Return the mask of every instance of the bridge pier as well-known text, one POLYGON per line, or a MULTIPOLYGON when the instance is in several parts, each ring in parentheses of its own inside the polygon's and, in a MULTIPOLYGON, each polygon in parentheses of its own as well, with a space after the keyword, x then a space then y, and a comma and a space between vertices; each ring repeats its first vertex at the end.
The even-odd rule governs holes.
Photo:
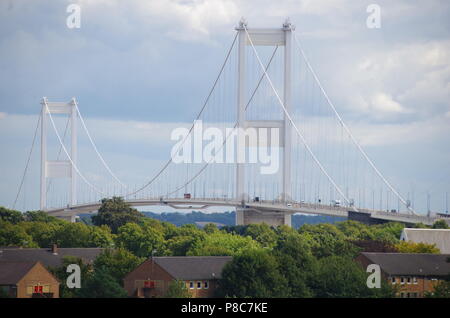
POLYGON ((241 225, 258 224, 265 223, 271 226, 277 226, 284 225, 291 226, 291 217, 292 213, 288 212, 272 211, 268 212, 249 208, 236 207, 236 225, 241 225))

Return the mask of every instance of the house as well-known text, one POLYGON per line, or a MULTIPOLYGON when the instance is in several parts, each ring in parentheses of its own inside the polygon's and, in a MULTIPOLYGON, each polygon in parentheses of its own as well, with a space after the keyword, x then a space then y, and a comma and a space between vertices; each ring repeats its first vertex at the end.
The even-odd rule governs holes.
POLYGON ((400 240, 418 243, 435 244, 442 254, 450 254, 450 229, 433 229, 411 228, 404 228, 401 234, 400 240))
POLYGON ((15 298, 33 298, 37 297, 52 298, 59 298, 59 281, 39 262, 0 262, 0 290, 3 295, 15 298))
POLYGON ((436 284, 450 274, 450 254, 421 254, 417 253, 413 254, 407 253, 369 253, 363 252, 355 259, 366 269, 369 264, 379 264, 382 275, 388 282, 398 288, 398 292, 397 296, 407 298, 423 297, 425 292, 432 292, 436 284))
POLYGON ((174 257, 153 257, 146 260, 124 278, 124 287, 130 297, 164 297, 169 287, 170 283, 176 280, 184 282, 187 289, 193 297, 206 298, 213 297, 217 286, 217 282, 221 277, 222 271, 225 265, 232 260, 232 257, 224 256, 176 256, 174 257))
POLYGON ((95 259, 104 249, 102 248, 58 248, 56 244, 53 244, 51 248, 22 248, 0 247, 0 262, 40 262, 46 267, 58 267, 62 265, 64 256, 73 256, 81 258, 85 264, 92 264, 95 259))

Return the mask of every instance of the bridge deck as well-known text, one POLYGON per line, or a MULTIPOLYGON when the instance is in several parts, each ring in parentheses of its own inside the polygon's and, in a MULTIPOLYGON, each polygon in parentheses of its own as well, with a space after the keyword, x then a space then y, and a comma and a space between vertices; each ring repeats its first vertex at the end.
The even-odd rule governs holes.
MULTIPOLYGON (((133 199, 124 201, 133 206, 149 206, 153 205, 168 206, 177 209, 203 209, 212 206, 220 206, 243 207, 263 212, 267 211, 293 214, 298 213, 312 214, 333 216, 348 217, 348 211, 354 209, 349 207, 293 202, 288 204, 278 201, 273 201, 243 202, 235 200, 195 198, 191 199, 178 198, 170 199, 159 199, 133 199)), ((370 214, 372 218, 383 220, 410 223, 417 223, 421 222, 425 224, 430 225, 439 219, 444 219, 449 223, 450 219, 440 216, 432 217, 382 211, 362 209, 358 209, 357 212, 370 214)), ((90 213, 95 212, 101 207, 101 202, 90 203, 45 210, 49 215, 63 217, 73 216, 83 213, 90 213)))

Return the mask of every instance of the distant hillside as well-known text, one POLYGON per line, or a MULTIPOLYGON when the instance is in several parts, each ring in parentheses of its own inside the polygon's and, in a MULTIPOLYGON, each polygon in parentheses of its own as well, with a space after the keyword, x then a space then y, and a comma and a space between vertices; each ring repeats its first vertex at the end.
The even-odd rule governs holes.
MULTIPOLYGON (((179 226, 186 224, 197 224, 198 226, 202 226, 206 223, 214 223, 226 225, 235 225, 235 212, 211 213, 206 213, 195 211, 190 212, 192 213, 183 213, 175 212, 165 213, 143 212, 142 213, 147 216, 161 221, 165 221, 173 224, 179 226)), ((297 228, 304 224, 333 223, 346 220, 346 218, 341 217, 323 216, 301 215, 292 215, 292 227, 297 228)))

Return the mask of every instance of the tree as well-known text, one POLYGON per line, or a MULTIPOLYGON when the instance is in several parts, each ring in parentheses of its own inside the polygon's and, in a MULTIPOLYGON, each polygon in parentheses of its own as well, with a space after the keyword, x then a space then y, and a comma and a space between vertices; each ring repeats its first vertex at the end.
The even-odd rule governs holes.
POLYGON ((248 225, 244 234, 249 236, 256 241, 261 244, 261 246, 269 248, 273 248, 275 246, 277 239, 277 235, 273 229, 268 225, 264 223, 260 224, 252 224, 248 225))
POLYGON ((318 265, 314 274, 311 278, 310 285, 314 292, 316 297, 323 298, 371 298, 375 297, 380 298, 394 297, 394 291, 391 287, 385 280, 381 278, 381 288, 368 288, 367 283, 367 278, 369 274, 365 272, 362 267, 350 258, 339 256, 329 256, 319 260, 318 265))
POLYGON ((343 255, 356 256, 359 249, 349 242, 346 237, 335 225, 329 224, 322 224, 312 225, 304 224, 298 231, 303 238, 310 244, 313 255, 318 258, 334 255, 343 255))
POLYGON ((361 248, 361 252, 366 252, 385 253, 397 253, 398 251, 394 246, 384 241, 370 240, 359 240, 357 241, 352 241, 353 244, 358 247, 361 248))
POLYGON ((127 223, 138 223, 141 219, 143 215, 135 209, 133 208, 120 197, 114 197, 111 199, 102 199, 102 204, 98 211, 97 215, 93 216, 92 219, 93 224, 98 226, 103 225, 108 225, 111 229, 113 233, 117 233, 119 228, 127 223))
POLYGON ((450 298, 450 281, 446 280, 445 280, 438 283, 434 286, 434 288, 433 292, 426 292, 425 295, 426 298, 450 298))
POLYGON ((349 239, 354 240, 367 240, 374 239, 374 235, 369 226, 357 221, 349 220, 347 221, 341 222, 337 222, 336 225, 339 230, 349 239))
POLYGON ((127 297, 127 293, 116 280, 116 279, 109 274, 106 270, 102 269, 96 269, 93 273, 82 286, 77 293, 79 297, 84 298, 123 298, 127 297))
POLYGON ((160 254, 164 255, 166 253, 163 234, 150 226, 141 226, 135 223, 127 223, 119 228, 116 240, 117 246, 126 248, 137 256, 140 257, 148 257, 152 255, 154 250, 156 255, 160 254))
POLYGON ((83 287, 88 280, 92 272, 92 265, 83 263, 82 259, 78 257, 72 256, 64 256, 62 260, 62 265, 58 267, 49 268, 50 272, 57 277, 60 282, 60 298, 74 298, 79 297, 79 289, 75 288, 68 288, 66 283, 68 276, 72 274, 67 272, 67 266, 71 264, 77 264, 80 268, 80 274, 81 286, 83 287))
POLYGON ((275 254, 279 264, 280 272, 287 280, 288 290, 288 296, 298 298, 311 297, 313 294, 311 289, 309 288, 308 283, 314 270, 317 265, 317 261, 312 254, 310 247, 302 237, 302 236, 294 232, 295 233, 289 233, 280 237, 275 248, 275 254))
POLYGON ((191 298, 192 296, 188 289, 183 281, 175 280, 169 283, 168 289, 164 296, 166 298, 191 298))
POLYGON ((12 224, 16 224, 25 220, 21 212, 19 211, 8 209, 4 207, 0 207, 0 220, 1 220, 12 223, 12 224))
POLYGON ((260 248, 260 245, 250 237, 244 237, 237 235, 221 232, 215 232, 206 236, 204 240, 196 241, 187 253, 187 255, 196 256, 230 256, 237 255, 241 253, 245 250, 254 249, 260 248))
POLYGON ((137 267, 144 259, 136 256, 127 250, 120 248, 115 250, 109 249, 105 249, 102 253, 98 255, 94 262, 94 269, 96 270, 100 269, 115 279, 115 281, 121 285, 123 284, 123 279, 126 275, 137 267))
POLYGON ((203 230, 207 233, 210 234, 218 231, 219 230, 216 224, 212 223, 208 223, 204 226, 203 230))
POLYGON ((26 221, 35 222, 45 222, 49 223, 50 222, 59 222, 57 223, 67 222, 52 216, 48 215, 46 212, 38 210, 39 211, 29 211, 24 214, 24 217, 26 221))
POLYGON ((370 226, 370 229, 373 231, 374 235, 374 240, 380 241, 388 243, 393 244, 397 243, 401 235, 402 230, 405 228, 405 225, 401 223, 395 222, 389 222, 384 224, 374 225, 370 226))
POLYGON ((12 224, 8 222, 2 221, 0 219, 0 246, 8 246, 31 247, 39 247, 33 240, 32 236, 26 233, 25 229, 18 224, 12 224))
POLYGON ((434 229, 449 229, 449 226, 445 220, 442 219, 440 220, 435 221, 432 227, 434 229))
POLYGON ((57 242, 57 236, 61 229, 63 223, 49 222, 36 221, 32 222, 22 222, 20 225, 33 239, 41 248, 49 247, 52 244, 57 242))
POLYGON ((426 253, 439 254, 440 252, 439 248, 437 248, 435 244, 429 244, 420 242, 418 243, 407 241, 401 241, 395 245, 395 247, 398 251, 400 253, 426 253))
POLYGON ((114 245, 114 237, 112 233, 111 234, 111 230, 107 225, 95 226, 91 226, 87 225, 90 231, 89 236, 89 241, 88 245, 91 247, 113 247, 114 245))
POLYGON ((234 257, 232 261, 225 266, 222 272, 222 278, 218 286, 218 296, 223 297, 250 297, 257 298, 284 297, 288 297, 288 285, 286 279, 280 272, 278 263, 275 257, 264 250, 248 250, 239 255, 234 257))

